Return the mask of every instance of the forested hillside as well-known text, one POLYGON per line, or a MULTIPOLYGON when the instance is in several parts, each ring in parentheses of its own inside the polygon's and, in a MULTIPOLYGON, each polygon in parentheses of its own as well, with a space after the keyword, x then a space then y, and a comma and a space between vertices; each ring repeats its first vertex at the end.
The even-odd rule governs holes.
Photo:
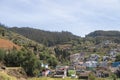
POLYGON ((98 43, 105 40, 110 40, 117 43, 120 43, 120 31, 104 31, 100 30, 92 32, 85 36, 87 37, 91 37, 96 39, 97 43, 98 43))
POLYGON ((120 31, 106 31, 98 30, 100 31, 95 31, 90 33, 90 34, 87 35, 87 37, 120 37, 120 31))
POLYGON ((69 41, 73 40, 78 39, 78 37, 69 32, 65 31, 59 32, 53 32, 36 29, 30 28, 25 27, 23 28, 12 27, 14 28, 9 28, 9 30, 13 31, 26 37, 33 40, 43 44, 47 46, 53 46, 57 44, 62 44, 69 41))

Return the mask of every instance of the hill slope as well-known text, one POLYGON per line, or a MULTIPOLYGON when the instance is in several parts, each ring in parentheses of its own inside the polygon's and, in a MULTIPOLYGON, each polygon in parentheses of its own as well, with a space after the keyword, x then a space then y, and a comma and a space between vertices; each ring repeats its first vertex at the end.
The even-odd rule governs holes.
POLYGON ((0 25, 0 36, 1 44, 0 42, 1 48, 9 47, 7 48, 12 48, 14 46, 21 46, 21 48, 18 52, 16 49, 8 50, 6 50, 4 51, 0 49, 1 51, 0 50, 0 55, 3 55, 1 56, 0 57, 0 62, 4 63, 5 66, 13 67, 17 67, 21 66, 29 76, 33 76, 39 74, 36 72, 38 72, 42 69, 41 67, 41 63, 43 62, 47 64, 48 62, 51 67, 55 67, 57 65, 58 61, 58 58, 57 60, 55 53, 54 55, 54 51, 52 51, 47 47, 39 43, 29 39, 17 33, 11 31, 7 29, 8 28, 3 25, 0 25), (3 46, 4 44, 6 46, 3 46), (3 45, 1 45, 2 43, 3 45))
POLYGON ((13 31, 26 37, 33 40, 38 42, 41 43, 42 43, 47 46, 52 46, 58 44, 64 43, 74 39, 78 38, 78 37, 69 32, 61 31, 63 32, 55 32, 45 31, 37 29, 30 28, 24 27, 26 28, 22 28, 12 27, 14 28, 9 28, 9 30, 13 31))
MULTIPOLYGON (((4 44, 0 46, 2 46, 6 44, 7 43, 11 44, 12 46, 10 47, 18 45, 19 46, 26 47, 30 49, 31 49, 31 46, 35 46, 35 45, 40 48, 43 49, 41 48, 46 46, 43 46, 43 45, 36 42, 25 37, 21 35, 11 31, 7 29, 8 28, 3 25, 0 25, 0 39, 1 43, 0 44, 4 44)), ((9 46, 9 45, 8 44, 8 46, 9 46)))

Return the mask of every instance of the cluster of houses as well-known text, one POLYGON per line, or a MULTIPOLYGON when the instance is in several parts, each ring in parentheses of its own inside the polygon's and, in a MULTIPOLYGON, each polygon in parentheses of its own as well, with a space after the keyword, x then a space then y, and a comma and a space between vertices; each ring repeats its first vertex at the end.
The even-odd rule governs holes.
MULTIPOLYGON (((88 77, 91 71, 92 72, 93 72, 96 77, 110 77, 108 76, 112 73, 115 73, 119 75, 120 73, 120 62, 108 62, 112 59, 114 60, 116 56, 118 53, 114 48, 112 51, 111 49, 108 53, 107 52, 105 56, 102 56, 102 58, 100 55, 96 54, 92 54, 86 57, 86 54, 84 53, 78 53, 70 55, 70 60, 71 64, 66 66, 60 66, 60 65, 55 68, 53 77, 59 77, 63 78, 67 76, 69 76, 73 78, 78 78, 76 77, 83 78, 88 78, 88 77), (101 62, 100 59, 100 57, 101 58, 101 62)), ((41 74, 46 76, 50 73, 47 73, 51 71, 47 69, 46 71, 42 71, 44 72, 41 74)), ((48 68, 48 65, 43 65, 43 64, 40 66, 48 68)))
POLYGON ((79 70, 83 71, 81 70, 88 71, 95 71, 96 76, 99 77, 103 77, 107 76, 106 77, 110 75, 109 73, 111 72, 114 73, 119 69, 120 71, 119 67, 120 69, 120 62, 115 62, 116 55, 117 56, 120 52, 117 50, 119 49, 113 49, 111 50, 103 56, 101 56, 97 54, 92 54, 88 56, 87 57, 86 59, 85 54, 81 53, 74 54, 70 55, 71 66, 73 66, 77 69, 75 70, 79 70), (114 62, 109 62, 112 61, 114 62))
MULTIPOLYGON (((64 66, 57 66, 55 70, 55 74, 52 76, 57 77, 61 77, 63 78, 67 76, 71 76, 73 78, 78 78, 76 77, 84 78, 88 78, 88 77, 91 72, 94 73, 94 76, 99 77, 108 77, 112 74, 110 73, 114 73, 120 77, 120 62, 115 62, 115 59, 116 57, 120 52, 119 46, 118 48, 109 50, 104 56, 102 54, 102 56, 98 54, 89 54, 89 55, 84 52, 80 53, 78 53, 70 55, 70 65, 64 66)), ((107 40, 108 41, 103 42, 104 45, 112 44, 112 42, 111 42, 107 40)))

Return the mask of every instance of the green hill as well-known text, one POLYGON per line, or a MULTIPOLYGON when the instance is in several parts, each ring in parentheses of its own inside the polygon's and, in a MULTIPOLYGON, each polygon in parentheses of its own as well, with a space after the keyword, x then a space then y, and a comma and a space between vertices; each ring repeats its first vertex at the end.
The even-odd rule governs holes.
POLYGON ((105 31, 100 30, 92 32, 87 35, 85 36, 87 37, 91 37, 96 39, 94 40, 98 43, 103 42, 101 41, 109 40, 116 43, 120 43, 120 31, 105 31))
POLYGON ((88 37, 120 37, 120 31, 105 31, 100 30, 92 32, 85 36, 88 37))
MULTIPOLYGON (((27 76, 34 76, 38 74, 39 74, 40 70, 42 69, 41 67, 41 63, 48 64, 48 62, 50 67, 55 67, 57 65, 58 61, 54 53, 55 52, 50 50, 50 49, 43 45, 39 43, 29 39, 17 33, 11 31, 7 29, 8 28, 3 25, 0 25, 0 38, 2 41, 6 41, 10 43, 12 42, 16 45, 20 46, 21 48, 21 50, 17 50, 15 47, 12 49, 8 50, 4 50, 0 49, 0 63, 2 63, 6 66, 11 67, 20 67, 20 66, 24 68, 25 72, 29 75, 27 76)), ((9 46, 11 44, 4 44, 5 46, 9 46)))
POLYGON ((62 44, 66 42, 71 41, 71 40, 79 38, 79 37, 74 35, 71 33, 66 31, 58 32, 53 32, 47 31, 36 29, 26 27, 22 28, 12 27, 14 28, 9 28, 9 30, 13 31, 26 37, 30 39, 43 44, 47 46, 53 46, 57 44, 62 44))

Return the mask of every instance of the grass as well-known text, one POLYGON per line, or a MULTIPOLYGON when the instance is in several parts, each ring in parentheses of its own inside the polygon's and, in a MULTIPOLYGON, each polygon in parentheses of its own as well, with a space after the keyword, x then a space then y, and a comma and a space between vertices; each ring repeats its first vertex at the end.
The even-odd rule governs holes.
MULTIPOLYGON (((106 79, 104 79, 102 78, 98 80, 112 80, 114 79, 108 78, 104 78, 106 79)), ((116 79, 116 80, 120 80, 120 79, 116 79)))
MULTIPOLYGON (((38 78, 32 78, 27 80, 85 80, 83 79, 72 79, 68 77, 63 79, 61 78, 55 78, 45 77, 42 77, 38 78)), ((112 80, 114 79, 108 78, 97 78, 94 80, 112 80)), ((116 79, 116 80, 120 80, 120 79, 116 79)))
POLYGON ((2 72, 0 72, 0 80, 17 80, 15 77, 7 75, 6 73, 2 72))
POLYGON ((44 77, 39 77, 41 78, 37 78, 27 79, 30 80, 77 80, 79 79, 74 79, 68 78, 68 77, 63 79, 61 78, 56 78, 44 77))

